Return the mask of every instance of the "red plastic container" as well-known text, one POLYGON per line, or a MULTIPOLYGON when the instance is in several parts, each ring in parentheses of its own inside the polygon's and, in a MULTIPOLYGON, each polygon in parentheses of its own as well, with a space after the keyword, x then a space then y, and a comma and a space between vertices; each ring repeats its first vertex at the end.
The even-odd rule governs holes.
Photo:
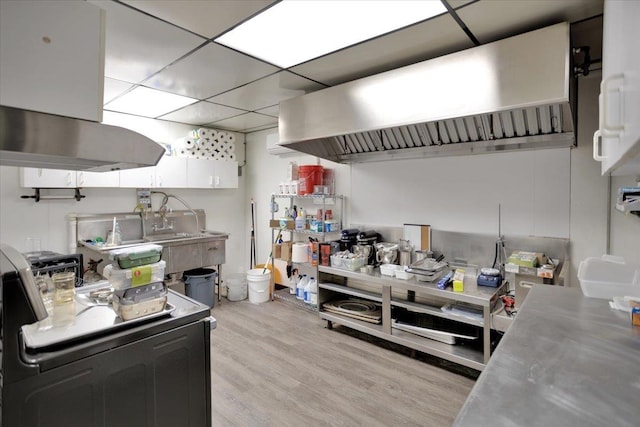
POLYGON ((315 185, 322 185, 323 181, 323 167, 318 165, 300 165, 298 169, 299 174, 298 183, 298 194, 301 195, 313 194, 315 185))

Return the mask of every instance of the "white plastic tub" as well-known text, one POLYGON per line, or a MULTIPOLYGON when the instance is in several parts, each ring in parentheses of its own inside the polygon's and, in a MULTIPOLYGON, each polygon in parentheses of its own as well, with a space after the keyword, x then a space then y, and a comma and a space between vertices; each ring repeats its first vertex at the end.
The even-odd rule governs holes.
POLYGON ((631 264, 626 264, 623 258, 608 255, 604 255, 600 258, 587 258, 580 263, 577 276, 578 276, 583 294, 588 297, 607 299, 611 299, 615 296, 631 296, 640 297, 640 266, 631 264))

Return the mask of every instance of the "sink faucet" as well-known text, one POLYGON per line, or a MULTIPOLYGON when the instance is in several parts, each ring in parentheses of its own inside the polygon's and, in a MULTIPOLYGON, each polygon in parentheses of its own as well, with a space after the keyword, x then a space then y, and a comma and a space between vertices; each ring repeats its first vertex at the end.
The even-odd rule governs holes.
POLYGON ((151 191, 151 194, 162 194, 163 198, 158 212, 163 221, 163 225, 160 229, 155 223, 152 227, 153 231, 169 230, 173 230, 173 222, 167 225, 166 212, 167 214, 167 203, 169 198, 173 198, 177 200, 183 204, 187 209, 193 213, 195 220, 196 229, 194 234, 200 234, 200 229, 198 216, 195 210, 187 203, 181 198, 175 195, 166 193, 161 191, 151 191))

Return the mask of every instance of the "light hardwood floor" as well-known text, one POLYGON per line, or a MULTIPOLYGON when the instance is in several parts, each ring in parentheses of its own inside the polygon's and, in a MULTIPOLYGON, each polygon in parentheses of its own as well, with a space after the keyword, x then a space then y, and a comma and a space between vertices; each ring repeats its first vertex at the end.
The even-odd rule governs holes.
POLYGON ((219 325, 212 333, 212 425, 217 426, 447 426, 451 424, 474 384, 473 375, 461 375, 433 364, 424 362, 360 338, 340 325, 329 331, 316 314, 277 299, 257 306, 248 301, 230 302, 224 299, 211 310, 219 325))

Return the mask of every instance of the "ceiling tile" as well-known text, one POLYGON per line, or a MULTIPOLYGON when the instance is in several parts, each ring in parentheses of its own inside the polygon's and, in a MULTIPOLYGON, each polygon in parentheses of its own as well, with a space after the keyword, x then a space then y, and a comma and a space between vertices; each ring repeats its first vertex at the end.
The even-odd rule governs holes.
POLYGON ((272 75, 209 99, 209 101, 241 108, 252 111, 277 104, 283 100, 291 98, 326 87, 317 83, 286 71, 283 71, 276 74, 272 75))
POLYGON ((146 86, 200 99, 205 99, 253 81, 277 71, 275 67, 214 43, 209 43, 145 82, 146 86))
POLYGON ((244 132, 250 129, 271 125, 278 125, 278 118, 255 113, 247 113, 238 116, 208 124, 207 126, 233 131, 244 132))
POLYGON ((292 68, 291 71, 322 83, 334 85, 400 67, 406 65, 474 46, 474 45, 448 13, 429 20, 384 36, 308 62, 292 68))
POLYGON ((481 0, 457 10, 458 15, 480 42, 484 44, 563 21, 572 22, 592 17, 602 13, 603 7, 603 0, 573 0, 551 1, 530 0, 508 1, 499 1, 481 0), (499 22, 495 21, 499 16, 499 22))
POLYGON ((202 101, 188 106, 176 111, 160 117, 161 119, 196 125, 202 125, 246 113, 246 111, 221 105, 215 104, 206 101, 202 101))
POLYGON ((279 115, 279 104, 277 104, 272 106, 261 109, 256 110, 254 111, 263 114, 272 115, 270 116, 278 117, 279 115))
POLYGON ((109 1, 89 0, 106 11, 105 76, 132 83, 138 83, 171 63, 203 43, 204 39, 176 27, 153 18, 121 4, 109 1))
POLYGON ((463 6, 476 1, 480 1, 478 0, 447 0, 447 3, 454 9, 456 9, 463 6))
POLYGON ((130 83, 124 82, 114 79, 106 78, 104 80, 104 96, 103 103, 106 104, 118 96, 122 94, 134 86, 130 83))
POLYGON ((271 0, 245 0, 241 1, 233 0, 199 1, 169 0, 154 1, 144 0, 123 0, 123 2, 152 15, 210 39, 217 37, 231 27, 243 21, 277 1, 271 0))

